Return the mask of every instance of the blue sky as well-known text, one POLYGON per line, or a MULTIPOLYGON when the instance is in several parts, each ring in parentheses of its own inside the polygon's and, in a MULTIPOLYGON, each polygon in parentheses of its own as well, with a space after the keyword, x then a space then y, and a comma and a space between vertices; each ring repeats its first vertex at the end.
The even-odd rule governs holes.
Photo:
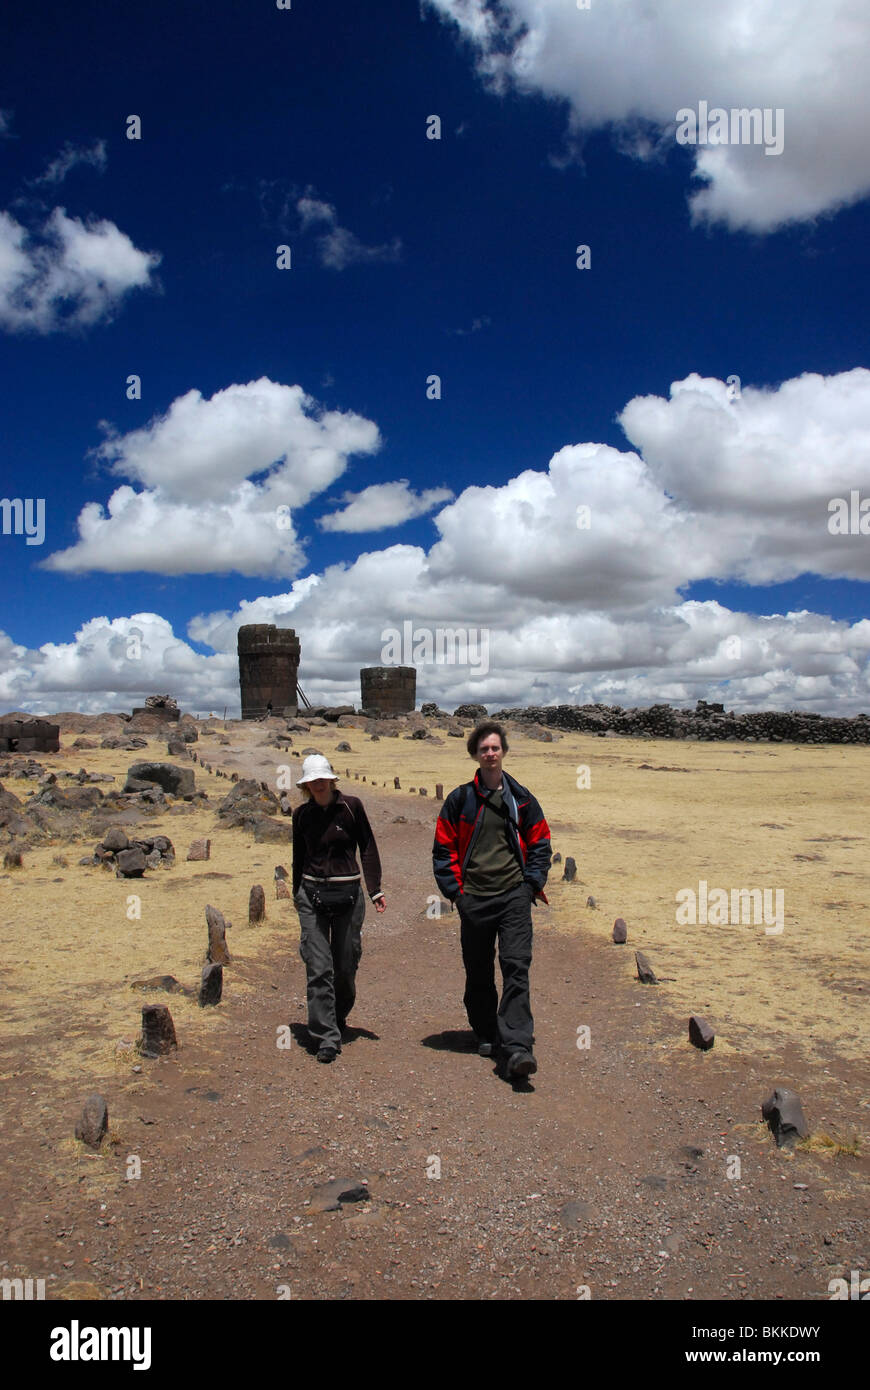
POLYGON ((870 531, 870 374, 867 370, 870 157, 866 148, 869 17, 836 0, 821 14, 799 0, 787 33, 772 2, 718 4, 719 25, 700 24, 691 0, 665 0, 652 21, 640 0, 593 0, 587 12, 563 0, 508 0, 497 23, 484 0, 381 4, 157 3, 141 8, 36 3, 9 24, 0 71, 0 397, 4 419, 3 496, 45 502, 43 542, 29 545, 10 508, 1 540, 0 704, 10 709, 128 708, 151 691, 171 691, 186 708, 238 707, 234 634, 245 620, 294 626, 302 639, 301 681, 311 697, 358 701, 358 667, 377 664, 390 625, 488 632, 488 662, 419 663, 419 698, 496 704, 594 699, 626 705, 723 699, 729 707, 868 711, 870 531), (678 144, 676 112, 700 104, 782 111, 783 147, 678 144), (857 534, 832 534, 830 503, 851 498, 857 534), (141 377, 141 399, 126 398, 129 375, 141 377), (129 115, 141 117, 141 139, 127 139, 129 115), (290 269, 277 268, 278 246, 290 246, 290 269), (143 634, 139 656, 130 659, 130 630, 143 634), (577 269, 577 246, 589 246, 589 269, 577 269))

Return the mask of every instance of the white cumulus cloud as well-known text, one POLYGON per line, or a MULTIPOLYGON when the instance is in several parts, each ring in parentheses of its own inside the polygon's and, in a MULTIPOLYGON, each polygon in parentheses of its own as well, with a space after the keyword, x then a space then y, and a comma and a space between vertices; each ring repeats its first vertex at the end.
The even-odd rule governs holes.
POLYGON ((0 327, 12 332, 31 330, 44 335, 58 330, 83 328, 112 318, 125 296, 133 289, 147 287, 160 256, 138 250, 127 235, 106 219, 86 224, 56 206, 39 233, 30 232, 9 213, 0 210, 0 327))
POLYGON ((97 502, 86 504, 78 519, 79 538, 76 544, 47 558, 44 565, 53 570, 154 571, 171 574, 237 571, 249 575, 290 575, 301 566, 304 556, 291 513, 330 486, 345 471, 349 455, 375 452, 381 443, 376 425, 353 412, 321 411, 300 386, 287 386, 265 378, 242 385, 233 384, 206 400, 196 389, 175 400, 167 412, 141 429, 109 437, 97 452, 114 472, 143 485, 139 492, 127 483, 114 490, 105 509, 97 502))
POLYGON ((320 518, 318 523, 324 530, 349 533, 372 532, 397 526, 409 520, 427 513, 440 504, 453 498, 453 492, 446 488, 432 488, 416 494, 406 479, 386 483, 372 485, 359 493, 346 493, 341 500, 346 504, 341 511, 328 514, 320 518))
POLYGON ((866 138, 870 107, 866 74, 870 60, 870 10, 853 0, 794 0, 785 8, 780 0, 717 0, 713 7, 688 0, 595 0, 585 10, 564 0, 428 0, 435 10, 455 24, 475 49, 480 70, 496 89, 538 93, 567 103, 569 147, 593 129, 611 128, 623 150, 646 159, 674 147, 678 113, 706 101, 711 108, 783 111, 783 152, 767 156, 763 143, 694 145, 694 172, 700 182, 689 198, 694 219, 765 233, 789 222, 808 220, 864 198, 870 191, 870 146, 866 138))

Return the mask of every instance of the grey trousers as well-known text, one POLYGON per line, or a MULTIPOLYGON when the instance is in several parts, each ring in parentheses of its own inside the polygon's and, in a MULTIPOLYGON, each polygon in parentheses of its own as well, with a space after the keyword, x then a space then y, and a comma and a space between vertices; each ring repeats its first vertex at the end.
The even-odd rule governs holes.
POLYGON ((365 892, 360 884, 356 906, 344 915, 333 919, 315 911, 303 881, 294 900, 300 920, 300 954, 306 966, 307 981, 308 1029, 313 1043, 320 1047, 329 1046, 341 1051, 341 1030, 355 1002, 355 977, 362 952, 361 929, 365 914, 365 892))

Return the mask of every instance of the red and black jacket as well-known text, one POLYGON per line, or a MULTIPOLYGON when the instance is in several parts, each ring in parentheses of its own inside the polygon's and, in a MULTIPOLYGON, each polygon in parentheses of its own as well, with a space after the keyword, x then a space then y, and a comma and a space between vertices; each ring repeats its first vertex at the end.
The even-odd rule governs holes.
MULTIPOLYGON (((433 851, 433 867, 435 879, 443 895, 452 902, 462 893, 464 871, 479 832, 487 794, 478 769, 474 781, 457 787, 447 798, 438 817, 433 851)), ((506 811, 508 840, 524 872, 524 880, 535 890, 535 896, 547 901, 543 889, 547 879, 552 855, 549 828, 539 804, 532 794, 503 771, 503 805, 506 811)))

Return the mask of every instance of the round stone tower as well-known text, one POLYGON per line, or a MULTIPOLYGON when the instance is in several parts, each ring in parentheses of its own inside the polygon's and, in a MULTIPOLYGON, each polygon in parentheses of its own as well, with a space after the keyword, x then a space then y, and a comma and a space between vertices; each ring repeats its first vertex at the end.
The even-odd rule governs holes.
POLYGON ((300 643, 293 629, 285 629, 266 624, 251 624, 240 627, 238 634, 238 653, 242 719, 261 718, 269 713, 270 703, 274 714, 281 715, 286 707, 294 708, 297 704, 297 684, 300 655, 300 643))
POLYGON ((414 667, 393 666, 365 668, 360 670, 361 706, 366 713, 395 714, 408 713, 414 711, 416 698, 416 671, 414 667))

